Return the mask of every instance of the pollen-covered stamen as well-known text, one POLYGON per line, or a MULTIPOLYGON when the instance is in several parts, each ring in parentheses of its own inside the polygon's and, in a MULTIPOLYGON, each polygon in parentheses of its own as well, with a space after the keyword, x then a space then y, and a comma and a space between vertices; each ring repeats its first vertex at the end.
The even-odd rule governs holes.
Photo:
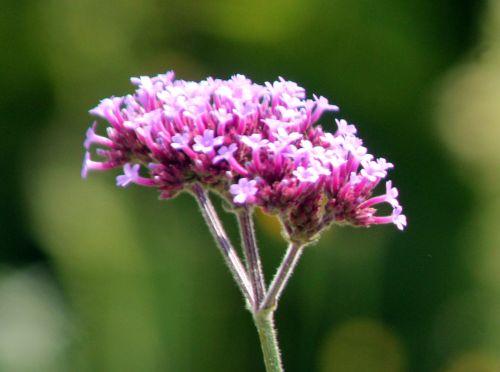
POLYGON ((141 168, 140 164, 136 164, 132 165, 130 163, 126 163, 123 167, 124 174, 116 177, 116 182, 117 186, 124 187, 128 186, 129 184, 133 183, 144 186, 155 186, 155 182, 152 179, 143 177, 139 175, 140 168, 141 168))

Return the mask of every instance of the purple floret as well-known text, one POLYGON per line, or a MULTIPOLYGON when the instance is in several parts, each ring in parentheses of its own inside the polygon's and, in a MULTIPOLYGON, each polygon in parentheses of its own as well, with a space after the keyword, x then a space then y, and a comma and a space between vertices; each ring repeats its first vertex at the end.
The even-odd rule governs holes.
POLYGON ((312 99, 306 98, 305 89, 282 78, 272 83, 257 84, 240 74, 226 80, 208 78, 200 82, 176 80, 173 72, 153 77, 131 78, 136 90, 131 96, 106 98, 90 112, 107 123, 106 135, 98 135, 96 123, 89 128, 84 145, 87 150, 82 171, 84 178, 90 170, 105 170, 121 167, 125 173, 117 178, 118 186, 126 186, 132 183, 159 188, 162 198, 171 198, 195 181, 214 189, 234 203, 234 207, 256 206, 279 216, 290 238, 300 240, 312 239, 319 232, 333 223, 350 224, 357 226, 392 223, 402 230, 406 225, 406 218, 398 201, 398 191, 388 180, 384 195, 374 196, 374 190, 394 166, 383 158, 374 158, 357 135, 357 128, 343 119, 336 119, 337 131, 327 134, 317 122, 326 111, 337 111, 338 107, 328 102, 325 97, 313 95, 312 99), (389 216, 378 216, 376 207, 384 202, 393 208, 389 216), (102 161, 93 161, 90 154, 91 147, 97 147, 96 153, 102 161))

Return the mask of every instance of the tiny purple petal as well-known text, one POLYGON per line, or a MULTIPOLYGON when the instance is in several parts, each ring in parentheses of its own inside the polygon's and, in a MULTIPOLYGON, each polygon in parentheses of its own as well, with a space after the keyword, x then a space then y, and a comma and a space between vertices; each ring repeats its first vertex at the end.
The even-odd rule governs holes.
POLYGON ((125 96, 104 99, 90 112, 106 120, 105 136, 97 134, 95 123, 88 129, 84 143, 86 150, 97 145, 96 153, 103 161, 93 161, 87 151, 82 168, 82 178, 91 170, 105 170, 123 166, 123 174, 117 177, 117 185, 124 187, 132 183, 159 188, 164 197, 173 197, 191 182, 206 183, 222 193, 229 192, 235 204, 255 204, 289 217, 287 229, 293 238, 293 231, 300 238, 333 222, 350 223, 364 226, 393 223, 401 230, 407 222, 398 201, 398 190, 387 180, 384 195, 373 196, 374 190, 393 165, 382 158, 377 159, 370 154, 357 134, 356 127, 342 119, 336 120, 337 131, 328 134, 317 122, 325 111, 337 111, 338 107, 328 102, 325 97, 313 95, 312 99, 306 97, 306 91, 294 82, 280 78, 275 82, 258 85, 242 75, 235 75, 228 80, 209 78, 199 82, 175 80, 173 72, 153 77, 141 76, 131 79, 136 91, 125 96), (388 202, 393 208, 393 215, 377 216, 377 205, 388 202), (140 177, 141 166, 127 161, 138 161, 148 165, 148 177, 140 177), (175 150, 182 151, 177 157, 175 150))
POLYGON ((171 147, 177 150, 183 149, 189 145, 190 137, 189 133, 178 133, 171 137, 171 147))
POLYGON ((261 148, 265 146, 270 142, 266 139, 262 139, 262 135, 258 133, 256 133, 249 136, 241 136, 240 139, 242 143, 249 147, 253 150, 256 150, 261 148))
POLYGON ((110 140, 110 139, 103 136, 97 135, 95 131, 97 126, 97 122, 94 122, 92 126, 88 128, 87 132, 86 133, 86 140, 85 138, 84 145, 85 149, 89 150, 93 143, 94 144, 95 144, 108 147, 112 147, 114 142, 110 140))
POLYGON ((298 140, 302 138, 304 136, 300 133, 296 132, 288 133, 285 128, 281 127, 280 126, 275 134, 275 135, 277 139, 279 142, 288 144, 298 140))
POLYGON ((88 174, 88 164, 90 160, 91 162, 90 153, 87 151, 84 156, 81 172, 81 176, 83 179, 87 178, 88 174))
POLYGON ((112 97, 110 98, 106 98, 101 101, 98 106, 88 112, 92 114, 100 117, 107 120, 112 124, 117 124, 121 121, 117 113, 119 113, 121 105, 123 101, 123 97, 112 97))
POLYGON ((97 125, 97 122, 94 122, 92 126, 89 128, 88 129, 86 133, 86 138, 84 142, 84 147, 88 150, 94 142, 95 140, 95 129, 97 125))
MULTIPOLYGON (((115 168, 118 165, 110 161, 104 162, 100 162, 94 161, 91 159, 90 152, 86 151, 85 155, 84 156, 82 168, 81 172, 81 176, 82 178, 86 178, 88 174, 89 170, 94 170, 103 171, 115 168)), ((99 154, 100 153, 98 149, 98 156, 99 154)))
POLYGON ((195 136, 194 141, 196 142, 193 146, 193 150, 197 152, 205 153, 209 153, 214 151, 214 147, 222 145, 224 138, 223 136, 215 137, 214 139, 214 131, 210 129, 206 129, 203 134, 203 136, 199 135, 195 136))
POLYGON ((323 166, 322 162, 318 160, 313 160, 311 163, 311 168, 314 169, 314 170, 319 177, 321 175, 328 176, 331 174, 330 168, 329 170, 327 167, 323 166))
POLYGON ((387 176, 387 170, 393 167, 393 164, 386 162, 385 158, 381 158, 374 161, 365 161, 363 165, 364 168, 361 171, 361 175, 369 180, 369 181, 374 182, 387 176))
POLYGON ((140 164, 131 165, 130 163, 126 163, 123 167, 124 174, 116 177, 116 182, 117 186, 124 187, 128 186, 130 183, 134 183, 139 177, 140 164))
POLYGON ((392 186, 392 181, 387 181, 386 186, 386 201, 392 205, 394 207, 400 206, 399 205, 399 203, 397 199, 399 193, 397 188, 393 187, 392 186))
POLYGON ((301 182, 308 183, 314 183, 319 179, 319 175, 316 169, 312 167, 308 168, 302 167, 304 166, 300 166, 296 169, 298 170, 293 171, 293 175, 301 182))
POLYGON ((223 160, 229 161, 232 156, 237 149, 237 144, 233 143, 229 145, 231 146, 224 146, 220 147, 218 151, 218 155, 214 157, 213 162, 215 164, 223 160))
POLYGON ((392 217, 393 221, 393 222, 397 227, 400 230, 404 230, 404 229, 407 225, 407 219, 405 215, 401 214, 402 210, 402 207, 398 205, 393 211, 392 217))
POLYGON ((234 196, 233 201, 237 204, 244 204, 253 201, 254 197, 258 190, 256 186, 257 182, 256 180, 250 180, 250 181, 246 178, 241 178, 238 182, 238 184, 234 184, 230 186, 230 193, 234 196))
POLYGON ((348 136, 355 135, 357 132, 355 125, 349 124, 346 120, 342 119, 335 119, 336 123, 338 127, 337 134, 345 136, 348 136))
POLYGON ((316 95, 312 95, 315 100, 316 104, 318 107, 320 109, 324 111, 339 111, 339 107, 336 105, 330 104, 327 98, 326 98, 322 96, 317 97, 316 95))

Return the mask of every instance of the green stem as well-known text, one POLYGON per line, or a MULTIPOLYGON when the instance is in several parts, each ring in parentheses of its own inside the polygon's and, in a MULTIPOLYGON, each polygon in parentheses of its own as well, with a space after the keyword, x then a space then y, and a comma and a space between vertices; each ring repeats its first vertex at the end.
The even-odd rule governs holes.
POLYGON ((245 269, 239 258, 238 254, 233 247, 212 204, 207 192, 200 184, 194 183, 191 188, 194 196, 198 202, 203 216, 208 226, 210 231, 215 239, 224 259, 243 295, 251 308, 255 308, 256 304, 254 296, 254 291, 245 269))
POLYGON ((247 268, 247 272, 254 291, 255 305, 254 311, 258 311, 265 294, 265 286, 264 279, 259 251, 256 241, 252 216, 252 210, 244 207, 237 215, 241 233, 243 249, 247 268))
POLYGON ((267 372, 283 372, 283 369, 276 331, 274 325, 274 311, 263 310, 254 314, 254 320, 259 336, 264 359, 265 366, 267 372))
POLYGON ((260 306, 261 311, 273 309, 276 309, 278 300, 291 276, 293 271, 297 265, 302 252, 302 248, 306 245, 302 245, 295 243, 290 243, 285 255, 269 288, 265 297, 260 306))

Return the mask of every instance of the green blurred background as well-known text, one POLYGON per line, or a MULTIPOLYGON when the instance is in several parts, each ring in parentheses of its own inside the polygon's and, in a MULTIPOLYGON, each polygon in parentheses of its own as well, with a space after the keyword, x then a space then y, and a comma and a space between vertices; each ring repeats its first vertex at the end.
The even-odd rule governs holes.
MULTIPOLYGON (((185 1, 5 0, 0 2, 0 161, 2 172, 0 191, 0 371, 263 371, 261 356, 252 322, 191 198, 185 195, 168 202, 158 201, 156 192, 136 188, 116 189, 113 174, 93 174, 87 181, 80 180, 83 135, 91 120, 87 113, 101 98, 130 92, 129 77, 175 69, 179 78, 199 80, 209 75, 224 78, 240 72, 260 83, 284 76, 340 105, 344 117, 356 123, 371 152, 397 164, 391 176, 399 188, 410 226, 403 234, 391 226, 368 229, 334 228, 323 236, 319 244, 308 249, 281 302, 276 319, 287 371, 352 372, 381 371, 500 372, 500 98, 500 2, 495 0, 324 0, 185 1)), ((274 222, 261 214, 256 222, 268 279, 285 247, 274 222)), ((237 240, 233 216, 223 217, 237 240)), ((333 130, 331 115, 322 122, 333 130)))

